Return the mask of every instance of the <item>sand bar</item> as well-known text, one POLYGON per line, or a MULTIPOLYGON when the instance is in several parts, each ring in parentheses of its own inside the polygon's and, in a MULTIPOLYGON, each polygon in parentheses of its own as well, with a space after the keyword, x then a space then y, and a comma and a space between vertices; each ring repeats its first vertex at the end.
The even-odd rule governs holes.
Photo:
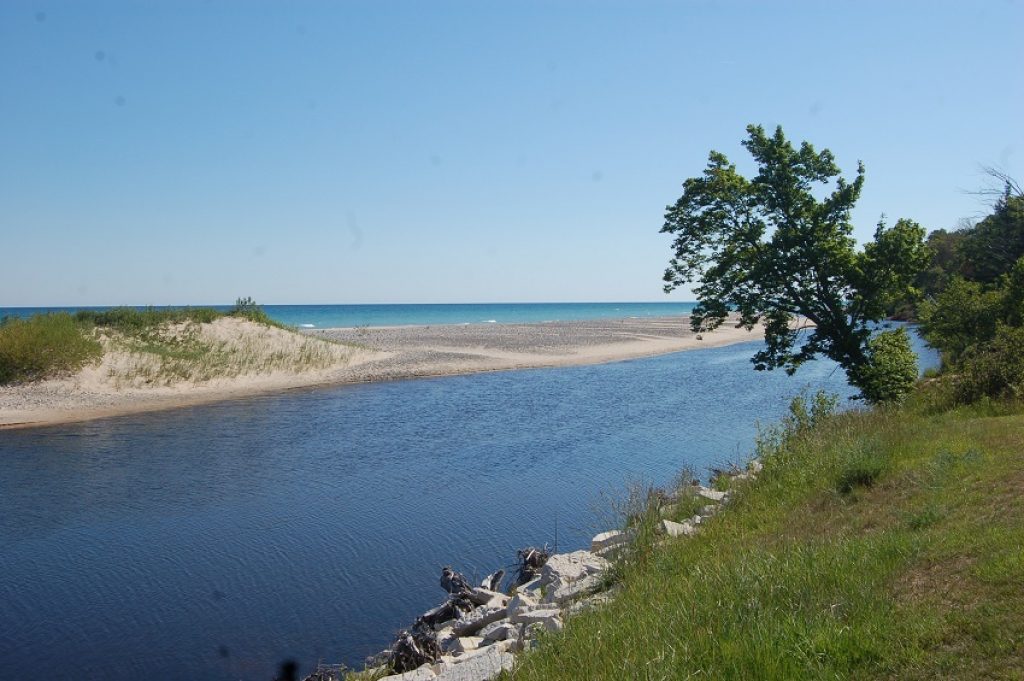
MULTIPOLYGON (((518 324, 483 324, 392 327, 314 330, 304 334, 348 343, 345 359, 336 366, 297 373, 280 371, 213 380, 197 384, 115 386, 106 378, 112 358, 104 358, 104 364, 83 370, 76 376, 26 385, 0 387, 0 429, 49 425, 186 406, 287 390, 343 384, 496 371, 604 363, 761 339, 761 332, 735 328, 730 323, 698 340, 685 316, 518 324)), ((277 342, 288 343, 283 335, 277 342)))

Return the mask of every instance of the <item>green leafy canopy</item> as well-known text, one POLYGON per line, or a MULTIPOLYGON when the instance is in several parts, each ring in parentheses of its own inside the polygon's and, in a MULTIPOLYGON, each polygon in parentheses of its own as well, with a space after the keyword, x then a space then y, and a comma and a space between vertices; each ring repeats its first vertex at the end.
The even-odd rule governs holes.
POLYGON ((880 220, 872 241, 858 252, 849 215, 865 183, 863 163, 852 181, 843 178, 830 150, 818 151, 806 141, 796 148, 787 140, 780 126, 769 136, 761 126, 750 125, 743 145, 757 162, 758 174, 750 180, 741 175, 725 155, 712 150, 703 175, 685 180, 680 200, 668 207, 662 232, 674 235, 672 258, 664 276, 666 292, 693 281, 698 302, 691 321, 695 330, 711 330, 722 324, 732 312, 739 314, 739 323, 749 329, 764 323, 767 345, 752 360, 758 369, 784 368, 789 374, 818 355, 825 355, 844 367, 851 383, 868 396, 875 393, 859 383, 873 357, 868 343, 889 302, 915 295, 914 280, 929 261, 922 227, 909 220, 899 220, 891 228, 880 220), (814 323, 800 344, 799 317, 814 323))

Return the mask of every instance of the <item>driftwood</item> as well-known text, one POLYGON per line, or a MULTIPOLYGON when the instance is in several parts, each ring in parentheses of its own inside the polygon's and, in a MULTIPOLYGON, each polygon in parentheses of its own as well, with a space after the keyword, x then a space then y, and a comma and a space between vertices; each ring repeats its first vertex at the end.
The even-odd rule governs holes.
POLYGON ((481 584, 482 587, 487 590, 496 592, 500 591, 500 586, 506 570, 500 569, 495 572, 485 577, 481 584))
POLYGON ((473 589, 463 574, 454 571, 450 566, 445 566, 442 571, 440 582, 441 587, 450 594, 456 594, 467 593, 473 589))
POLYGON ((518 586, 524 584, 534 578, 547 561, 550 554, 546 546, 541 549, 533 547, 528 547, 517 552, 519 563, 517 568, 515 584, 518 586))
POLYGON ((465 595, 461 594, 453 594, 446 602, 426 612, 415 621, 414 628, 421 625, 432 628, 443 622, 459 618, 462 614, 472 611, 476 604, 465 595))
POLYGON ((391 648, 390 665, 394 672, 399 674, 412 671, 424 664, 436 662, 440 657, 441 651, 433 631, 422 627, 414 627, 412 631, 401 631, 397 637, 391 648))

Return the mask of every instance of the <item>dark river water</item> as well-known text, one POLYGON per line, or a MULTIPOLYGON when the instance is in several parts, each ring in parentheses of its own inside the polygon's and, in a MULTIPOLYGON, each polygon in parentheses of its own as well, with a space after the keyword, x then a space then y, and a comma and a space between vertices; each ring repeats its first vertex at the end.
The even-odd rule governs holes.
MULTIPOLYGON (((354 664, 388 644, 394 632, 443 599, 437 576, 444 564, 478 577, 511 562, 518 547, 548 543, 566 551, 586 547, 592 535, 612 525, 611 503, 633 481, 667 484, 678 470, 744 460, 750 455, 757 424, 778 420, 792 396, 809 387, 850 395, 843 374, 827 361, 812 362, 791 378, 780 372, 755 372, 749 362, 755 343, 596 366, 521 371, 319 389, 53 428, 0 432, 0 678, 95 679, 271 679, 280 660, 296 658, 305 672, 318 660, 354 664)), ((935 354, 925 351, 922 365, 935 365, 935 354)))

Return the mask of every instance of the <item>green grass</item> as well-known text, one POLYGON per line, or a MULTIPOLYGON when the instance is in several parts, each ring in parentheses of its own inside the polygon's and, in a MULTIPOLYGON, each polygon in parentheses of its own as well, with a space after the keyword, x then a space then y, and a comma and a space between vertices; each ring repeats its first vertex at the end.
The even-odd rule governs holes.
POLYGON ((649 545, 621 569, 622 592, 611 604, 571 619, 562 633, 546 637, 509 677, 516 679, 1024 679, 1024 408, 995 402, 940 413, 930 405, 917 403, 904 408, 818 417, 813 425, 790 420, 788 434, 763 438, 760 447, 766 468, 756 481, 737 483, 735 500, 694 538, 649 545))
POLYGON ((189 322, 200 323, 209 323, 225 315, 211 308, 156 308, 150 307, 141 309, 129 307, 118 307, 103 311, 83 310, 76 312, 75 319, 85 327, 100 327, 129 335, 140 335, 170 324, 176 324, 189 322))
POLYGON ((0 327, 0 384, 28 382, 73 373, 88 363, 99 360, 108 350, 131 354, 133 361, 112 367, 110 376, 116 386, 168 385, 181 381, 200 383, 213 379, 277 371, 299 372, 337 366, 353 348, 338 349, 342 344, 327 340, 302 337, 296 348, 289 352, 269 351, 254 334, 232 341, 215 340, 203 334, 204 326, 228 316, 253 321, 267 332, 292 329, 274 321, 250 298, 239 298, 232 310, 225 313, 209 308, 144 308, 120 307, 103 311, 83 310, 72 316, 66 313, 38 315, 26 320, 8 319, 0 327))
POLYGON ((28 319, 9 318, 0 323, 0 385, 33 381, 38 379, 72 373, 103 356, 100 343, 84 333, 74 319, 65 313, 32 316, 28 319))

